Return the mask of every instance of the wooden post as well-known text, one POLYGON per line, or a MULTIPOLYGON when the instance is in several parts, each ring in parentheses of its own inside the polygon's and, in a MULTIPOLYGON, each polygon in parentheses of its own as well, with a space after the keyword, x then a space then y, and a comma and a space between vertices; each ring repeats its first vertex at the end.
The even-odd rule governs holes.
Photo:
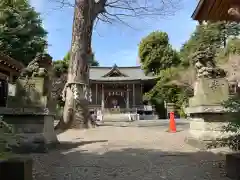
POLYGON ((105 99, 104 92, 104 85, 102 83, 102 102, 101 103, 102 111, 104 111, 104 103, 105 99))
POLYGON ((135 84, 133 84, 133 107, 135 107, 135 84))
POLYGON ((126 104, 126 108, 129 109, 129 88, 127 84, 127 95, 126 104))
POLYGON ((97 106, 98 103, 98 95, 97 97, 98 93, 98 84, 96 82, 96 87, 95 92, 96 90, 95 95, 95 100, 96 98, 95 102, 97 106))
POLYGON ((141 104, 143 104, 143 84, 140 84, 140 91, 142 99, 141 104))

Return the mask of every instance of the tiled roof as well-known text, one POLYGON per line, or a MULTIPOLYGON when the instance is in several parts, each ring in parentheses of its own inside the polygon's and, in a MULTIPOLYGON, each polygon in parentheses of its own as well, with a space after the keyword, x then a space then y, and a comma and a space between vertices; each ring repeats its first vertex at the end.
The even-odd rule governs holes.
POLYGON ((4 61, 5 62, 11 66, 12 67, 16 68, 20 70, 25 67, 24 66, 21 62, 20 62, 6 55, 1 52, 0 53, 0 62, 4 61))
POLYGON ((123 81, 142 80, 146 80, 155 79, 156 77, 150 75, 146 76, 140 66, 126 67, 118 67, 115 65, 112 67, 93 67, 95 66, 90 67, 90 80, 101 81, 123 81), (116 69, 124 75, 125 76, 110 77, 112 76, 106 76, 106 74, 110 74, 108 73, 114 69, 114 68, 116 69))

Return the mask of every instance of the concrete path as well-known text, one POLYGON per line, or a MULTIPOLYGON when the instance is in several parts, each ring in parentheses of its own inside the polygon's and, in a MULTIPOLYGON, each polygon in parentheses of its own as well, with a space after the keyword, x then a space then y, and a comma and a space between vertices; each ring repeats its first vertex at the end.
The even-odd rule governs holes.
POLYGON ((59 139, 62 143, 57 150, 52 151, 47 154, 41 154, 33 155, 35 162, 34 180, 39 180, 118 180, 203 180, 207 179, 212 180, 228 180, 224 177, 223 164, 223 156, 218 155, 210 152, 201 152, 194 148, 184 143, 184 139, 186 135, 186 131, 182 131, 174 134, 168 133, 159 128, 119 127, 100 127, 92 129, 80 131, 70 130, 58 136, 59 139))

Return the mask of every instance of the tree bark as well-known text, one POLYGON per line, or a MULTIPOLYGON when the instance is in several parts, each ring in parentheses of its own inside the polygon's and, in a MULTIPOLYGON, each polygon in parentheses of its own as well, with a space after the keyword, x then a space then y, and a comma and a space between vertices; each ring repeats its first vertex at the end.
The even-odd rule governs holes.
POLYGON ((94 4, 94 0, 75 0, 75 7, 73 25, 72 35, 71 54, 70 63, 69 61, 68 79, 63 92, 65 99, 65 104, 64 108, 63 117, 55 128, 58 129, 65 130, 69 128, 88 128, 89 124, 90 115, 88 110, 88 106, 89 78, 89 73, 88 58, 92 58, 91 47, 91 42, 93 25, 95 17, 93 11, 94 4))

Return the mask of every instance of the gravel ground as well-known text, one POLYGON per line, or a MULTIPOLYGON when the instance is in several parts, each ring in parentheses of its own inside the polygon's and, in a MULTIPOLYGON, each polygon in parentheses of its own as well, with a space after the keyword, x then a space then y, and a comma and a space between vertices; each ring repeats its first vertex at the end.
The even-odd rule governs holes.
POLYGON ((53 150, 47 154, 37 154, 33 155, 35 161, 34 168, 34 180, 113 180, 160 180, 164 179, 171 180, 228 180, 224 174, 223 168, 224 157, 211 152, 202 152, 184 143, 187 132, 183 131, 172 134, 156 128, 120 127, 101 127, 93 129, 79 131, 75 130, 70 130, 58 136, 61 143, 57 150, 53 150))

